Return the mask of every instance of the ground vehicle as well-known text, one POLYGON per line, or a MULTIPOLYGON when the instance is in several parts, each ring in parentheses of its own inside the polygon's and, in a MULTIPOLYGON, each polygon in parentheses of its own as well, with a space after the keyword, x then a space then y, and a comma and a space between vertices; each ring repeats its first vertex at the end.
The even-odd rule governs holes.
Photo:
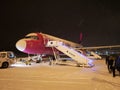
POLYGON ((15 63, 16 61, 16 59, 14 53, 11 51, 3 51, 1 52, 0 53, 0 67, 3 68, 8 68, 10 65, 15 63))

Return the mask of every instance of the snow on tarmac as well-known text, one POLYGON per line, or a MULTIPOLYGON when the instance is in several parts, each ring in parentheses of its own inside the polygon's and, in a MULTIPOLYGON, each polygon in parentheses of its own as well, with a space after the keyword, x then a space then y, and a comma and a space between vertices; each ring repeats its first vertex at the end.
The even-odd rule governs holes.
POLYGON ((49 66, 49 64, 47 63, 36 64, 32 63, 32 65, 27 65, 27 67, 24 63, 23 66, 20 66, 20 62, 18 66, 11 66, 10 68, 4 69, 0 69, 0 90, 120 90, 120 76, 112 77, 112 74, 108 73, 106 65, 104 60, 94 60, 94 62, 95 66, 91 68, 77 67, 70 65, 69 66, 65 65, 55 65, 49 66))

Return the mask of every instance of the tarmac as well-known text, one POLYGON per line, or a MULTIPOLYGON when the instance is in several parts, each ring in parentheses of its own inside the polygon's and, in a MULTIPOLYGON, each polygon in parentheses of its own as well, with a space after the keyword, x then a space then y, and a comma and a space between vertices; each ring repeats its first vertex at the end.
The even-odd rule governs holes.
POLYGON ((23 63, 17 63, 14 65, 6 69, 0 69, 0 90, 120 90, 120 76, 112 77, 112 74, 109 73, 107 69, 107 67, 105 63, 105 60, 95 60, 92 62, 96 65, 90 68, 81 67, 77 67, 74 65, 51 65, 50 67, 49 63, 36 63, 38 64, 32 63, 31 65, 27 65, 23 63))

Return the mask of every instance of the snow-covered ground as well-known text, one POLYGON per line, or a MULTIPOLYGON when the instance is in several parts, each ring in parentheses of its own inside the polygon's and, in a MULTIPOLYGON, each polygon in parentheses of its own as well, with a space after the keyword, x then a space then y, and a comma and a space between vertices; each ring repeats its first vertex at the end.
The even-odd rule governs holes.
POLYGON ((65 65, 67 66, 61 65, 63 66, 58 65, 54 65, 50 66, 48 63, 44 63, 38 64, 32 63, 32 65, 26 65, 23 63, 17 63, 17 64, 10 67, 11 68, 4 69, 0 69, 0 90, 120 90, 120 76, 112 77, 112 74, 109 74, 104 60, 94 60, 94 62, 95 66, 91 68, 77 67, 70 65, 65 65))

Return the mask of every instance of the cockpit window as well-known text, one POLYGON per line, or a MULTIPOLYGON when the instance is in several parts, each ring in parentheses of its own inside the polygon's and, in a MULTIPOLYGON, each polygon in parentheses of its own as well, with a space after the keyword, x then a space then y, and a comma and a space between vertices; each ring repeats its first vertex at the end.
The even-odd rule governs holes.
POLYGON ((31 39, 38 40, 39 39, 38 36, 28 36, 24 37, 27 39, 31 39))

